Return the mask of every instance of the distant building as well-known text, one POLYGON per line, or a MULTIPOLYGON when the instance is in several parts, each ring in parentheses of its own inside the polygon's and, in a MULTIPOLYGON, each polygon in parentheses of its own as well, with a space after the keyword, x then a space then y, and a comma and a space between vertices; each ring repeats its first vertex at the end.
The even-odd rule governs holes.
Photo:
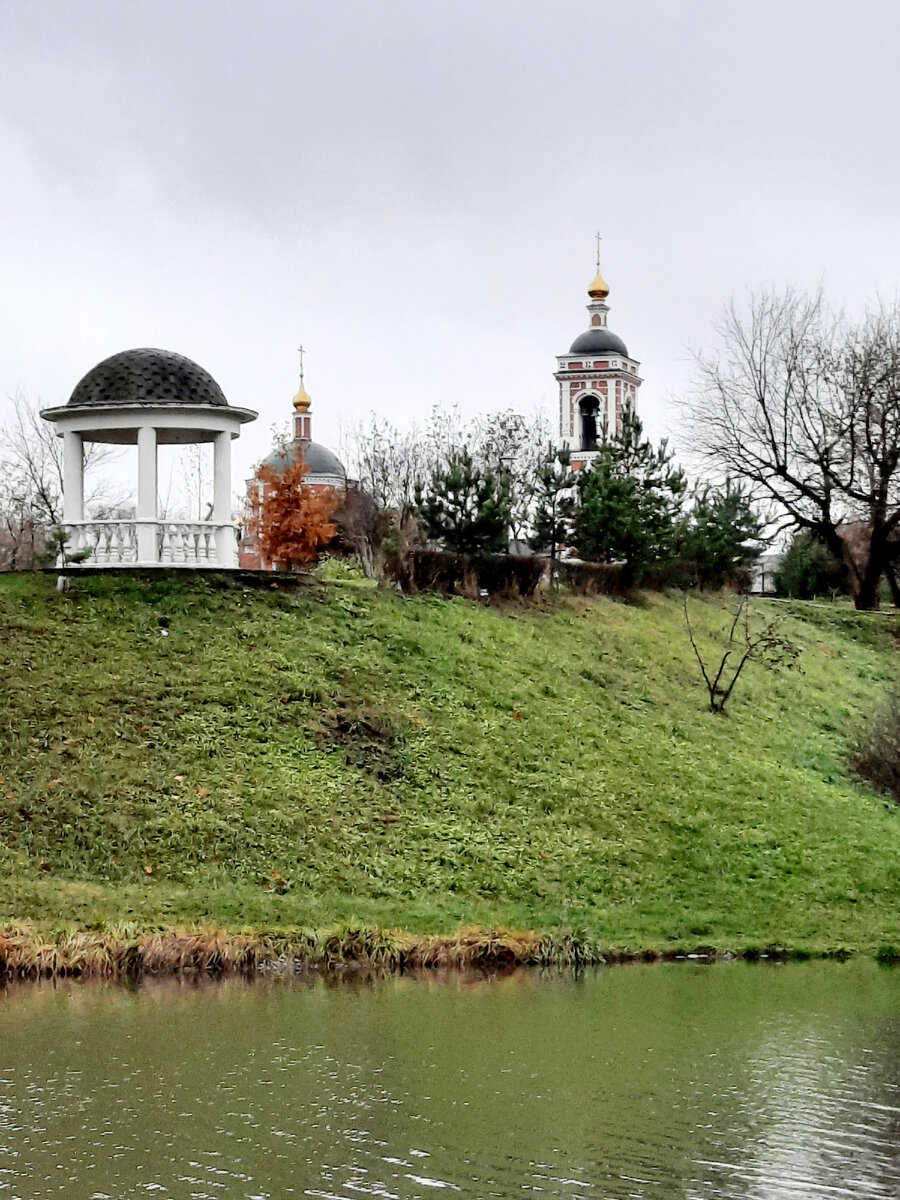
MULTIPOLYGON (((292 438, 282 446, 277 446, 263 461, 247 484, 247 512, 251 511, 259 505, 266 486, 259 478, 259 470, 265 464, 280 472, 294 462, 299 450, 310 469, 304 478, 305 485, 316 491, 332 488, 343 492, 348 482, 345 468, 337 456, 325 446, 311 439, 312 401, 304 386, 304 372, 301 358, 300 387, 292 402, 294 413, 292 419, 292 438)), ((247 569, 274 570, 273 564, 262 555, 256 538, 245 532, 240 541, 240 566, 247 569)))
POLYGON ((757 595, 774 595, 776 590, 775 581, 775 575, 780 568, 784 556, 782 552, 768 552, 759 556, 750 566, 751 575, 750 592, 757 595))
POLYGON ((636 408, 638 390, 642 382, 639 372, 639 362, 631 358, 623 340, 609 329, 607 323, 609 287, 602 276, 598 259, 596 276, 588 289, 590 301, 587 307, 590 318, 589 328, 574 340, 568 353, 558 356, 555 377, 559 386, 559 416, 558 437, 559 445, 571 449, 573 469, 577 470, 589 466, 606 431, 610 434, 622 431, 622 414, 626 407, 636 408))

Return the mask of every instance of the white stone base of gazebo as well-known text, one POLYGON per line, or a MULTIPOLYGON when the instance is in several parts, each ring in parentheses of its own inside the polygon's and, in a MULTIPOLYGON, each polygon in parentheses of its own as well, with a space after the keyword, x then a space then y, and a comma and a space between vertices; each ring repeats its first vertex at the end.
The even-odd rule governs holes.
POLYGON ((91 551, 85 561, 68 564, 68 570, 80 567, 170 567, 234 569, 238 564, 236 525, 205 521, 187 521, 116 519, 67 522, 63 526, 69 536, 66 546, 66 558, 86 550, 91 551), (140 553, 149 546, 152 552, 149 558, 140 553))

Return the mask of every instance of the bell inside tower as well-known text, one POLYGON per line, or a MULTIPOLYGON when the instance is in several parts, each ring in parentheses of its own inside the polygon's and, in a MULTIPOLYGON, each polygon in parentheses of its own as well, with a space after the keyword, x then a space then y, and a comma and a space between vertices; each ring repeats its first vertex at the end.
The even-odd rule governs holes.
POLYGON ((579 404, 581 429, 581 442, 580 449, 586 451, 592 451, 597 449, 599 401, 595 396, 587 396, 582 399, 579 404))

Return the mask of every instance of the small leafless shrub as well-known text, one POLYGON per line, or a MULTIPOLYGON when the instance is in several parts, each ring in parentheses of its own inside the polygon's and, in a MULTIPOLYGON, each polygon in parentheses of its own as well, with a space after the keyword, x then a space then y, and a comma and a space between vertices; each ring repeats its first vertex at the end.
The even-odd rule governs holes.
POLYGON ((384 542, 396 523, 396 515, 392 512, 379 508, 372 496, 357 486, 346 487, 341 494, 338 507, 331 517, 337 532, 329 547, 329 553, 333 555, 351 555, 358 558, 366 578, 376 579, 381 575, 384 542))
POLYGON ((780 633, 780 621, 777 617, 764 624, 754 621, 745 597, 741 600, 735 612, 717 663, 714 656, 707 664, 700 652, 690 618, 687 592, 683 600, 686 629, 708 693, 710 712, 724 713, 726 705, 747 663, 752 660, 772 670, 796 666, 801 651, 798 645, 780 633))
POLYGON ((900 695, 894 694, 871 718, 852 758, 852 764, 857 773, 879 791, 890 797, 900 805, 900 695))

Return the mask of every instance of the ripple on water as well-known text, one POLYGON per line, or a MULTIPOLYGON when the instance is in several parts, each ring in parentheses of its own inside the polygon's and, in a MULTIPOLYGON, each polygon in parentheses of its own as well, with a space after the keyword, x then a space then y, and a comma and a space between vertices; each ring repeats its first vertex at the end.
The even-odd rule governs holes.
POLYGON ((345 991, 277 982, 206 989, 65 989, 0 1004, 0 1193, 13 1197, 90 1196, 97 1200, 149 1195, 178 1198, 316 1196, 345 1200, 362 1195, 401 1200, 456 1191, 475 1196, 603 1197, 612 1200, 780 1200, 853 1196, 895 1200, 900 1192, 900 975, 859 966, 819 964, 781 969, 660 967, 601 972, 578 981, 525 977, 436 989, 397 982, 345 991))

